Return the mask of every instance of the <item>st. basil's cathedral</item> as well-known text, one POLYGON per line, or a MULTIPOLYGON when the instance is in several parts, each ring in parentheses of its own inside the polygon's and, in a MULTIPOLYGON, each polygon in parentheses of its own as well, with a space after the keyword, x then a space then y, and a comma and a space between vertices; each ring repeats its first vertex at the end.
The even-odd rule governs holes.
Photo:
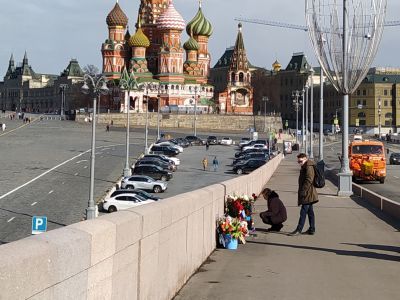
MULTIPOLYGON (((133 73, 140 88, 139 90, 125 93, 125 101, 121 101, 120 110, 126 112, 126 104, 130 98, 130 111, 142 112, 147 110, 154 111, 164 107, 174 107, 184 112, 193 107, 196 98, 197 111, 206 112, 214 111, 222 113, 231 113, 233 108, 242 113, 252 113, 252 89, 250 83, 251 77, 246 56, 243 56, 244 47, 242 42, 236 45, 243 48, 233 52, 241 54, 237 57, 230 57, 231 68, 227 68, 226 76, 227 84, 226 91, 222 91, 224 97, 220 97, 220 91, 216 92, 210 81, 210 68, 211 58, 208 45, 213 31, 213 27, 203 14, 201 0, 197 13, 191 21, 186 25, 184 20, 174 6, 172 0, 141 0, 136 23, 136 32, 131 36, 128 27, 128 18, 117 1, 114 7, 106 18, 109 33, 108 38, 102 45, 103 67, 103 73, 109 81, 119 80, 125 67, 129 73, 133 73), (189 37, 182 47, 181 34, 185 29, 189 37), (240 88, 240 96, 236 96, 236 90, 231 87, 237 83, 240 88), (240 99, 235 108, 235 99, 240 99), (218 103, 222 100, 227 103, 218 103), (244 69, 240 70, 239 65, 244 69)), ((241 29, 237 38, 242 40, 241 29)))

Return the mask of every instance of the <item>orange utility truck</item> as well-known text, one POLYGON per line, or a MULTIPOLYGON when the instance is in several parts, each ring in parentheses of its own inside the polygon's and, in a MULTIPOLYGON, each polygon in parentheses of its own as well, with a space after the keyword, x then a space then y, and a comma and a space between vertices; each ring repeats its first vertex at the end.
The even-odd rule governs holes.
POLYGON ((360 140, 356 140, 351 142, 349 146, 349 150, 350 168, 353 173, 353 181, 359 181, 357 180, 368 181, 378 181, 383 184, 385 180, 386 176, 386 161, 384 147, 383 143, 378 141, 360 140))

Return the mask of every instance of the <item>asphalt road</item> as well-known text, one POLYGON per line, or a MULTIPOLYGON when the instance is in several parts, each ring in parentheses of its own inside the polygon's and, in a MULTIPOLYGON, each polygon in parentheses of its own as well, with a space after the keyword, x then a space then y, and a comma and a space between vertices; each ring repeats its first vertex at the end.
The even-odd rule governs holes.
MULTIPOLYGON (((400 195, 399 191, 400 177, 400 165, 389 165, 389 154, 387 157, 387 176, 384 184, 380 184, 379 182, 357 182, 362 186, 383 196, 400 203, 400 195)), ((340 163, 338 159, 338 153, 341 153, 341 140, 333 143, 324 143, 324 156, 327 167, 337 174, 340 168, 340 163)), ((400 145, 393 144, 389 144, 385 143, 385 152, 387 147, 389 148, 390 152, 400 152, 400 145)), ((314 153, 317 157, 318 153, 318 148, 315 148, 314 153)))
MULTIPOLYGON (((89 196, 91 132, 91 125, 66 121, 36 121, 26 125, 21 120, 7 121, 7 131, 0 134, 0 155, 1 159, 0 178, 0 244, 17 240, 30 235, 32 216, 48 216, 48 231, 83 220, 89 196)), ((202 146, 188 148, 180 155, 181 165, 170 182, 167 191, 159 195, 164 198, 226 180, 236 176, 229 171, 235 147, 223 146, 211 146, 207 152, 202 146), (216 172, 202 170, 201 160, 206 155, 210 162, 216 154, 220 163, 220 169, 216 172)), ((107 133, 102 125, 98 127, 96 142, 95 192, 95 199, 100 200, 122 174, 125 160, 125 131, 120 128, 107 133)), ((132 162, 144 149, 144 136, 142 128, 132 129, 130 155, 132 162)), ((182 131, 178 133, 169 132, 173 136, 184 136, 192 133, 182 131)), ((245 133, 227 134, 238 139, 245 133)), ((150 131, 150 141, 154 140, 155 131, 150 131)), ((208 134, 199 132, 200 137, 208 134)), ((227 135, 223 133, 214 135, 227 135)))

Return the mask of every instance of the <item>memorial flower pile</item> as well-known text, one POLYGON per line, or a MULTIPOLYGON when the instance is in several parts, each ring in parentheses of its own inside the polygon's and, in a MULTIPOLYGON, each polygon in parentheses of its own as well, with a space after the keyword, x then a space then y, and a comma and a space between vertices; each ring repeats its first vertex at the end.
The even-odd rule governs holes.
POLYGON ((250 196, 246 195, 238 195, 234 194, 232 195, 228 195, 227 198, 225 210, 227 215, 237 218, 244 219, 251 216, 253 210, 253 206, 257 198, 255 194, 254 193, 250 196))
POLYGON ((248 235, 248 231, 247 222, 245 221, 241 221, 240 219, 231 217, 232 216, 227 216, 220 218, 218 221, 218 229, 219 233, 225 236, 226 235, 230 235, 232 239, 236 239, 241 241, 245 245, 245 241, 244 237, 248 235))

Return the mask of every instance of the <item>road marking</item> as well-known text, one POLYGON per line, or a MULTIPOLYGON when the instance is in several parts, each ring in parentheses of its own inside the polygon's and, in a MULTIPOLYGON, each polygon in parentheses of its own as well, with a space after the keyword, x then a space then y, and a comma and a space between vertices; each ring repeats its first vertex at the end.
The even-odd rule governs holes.
POLYGON ((13 221, 15 218, 16 217, 13 217, 11 218, 7 221, 8 223, 13 221))
MULTIPOLYGON (((10 191, 0 196, 0 200, 12 194, 21 189, 34 182, 53 171, 62 166, 74 160, 79 157, 83 156, 91 151, 91 149, 89 149, 65 161, 46 171, 40 175, 34 178, 18 187, 17 187, 10 191)), ((104 149, 116 146, 123 146, 126 144, 113 144, 115 145, 101 146, 97 148, 99 148, 104 149)))
POLYGON ((33 202, 31 205, 31 206, 35 206, 37 203, 38 202, 33 202))
POLYGON ((79 173, 75 173, 74 176, 78 176, 79 173))
POLYGON ((399 179, 399 177, 398 176, 394 176, 394 178, 399 179))
POLYGON ((66 182, 62 182, 62 185, 66 184, 64 183, 66 182))
POLYGON ((79 164, 83 162, 87 162, 89 160, 79 160, 81 161, 77 161, 76 164, 79 164))
POLYGON ((88 167, 89 166, 84 166, 84 169, 87 169, 88 167))
POLYGON ((51 190, 51 192, 50 190, 48 194, 52 194, 54 191, 55 190, 51 190))

